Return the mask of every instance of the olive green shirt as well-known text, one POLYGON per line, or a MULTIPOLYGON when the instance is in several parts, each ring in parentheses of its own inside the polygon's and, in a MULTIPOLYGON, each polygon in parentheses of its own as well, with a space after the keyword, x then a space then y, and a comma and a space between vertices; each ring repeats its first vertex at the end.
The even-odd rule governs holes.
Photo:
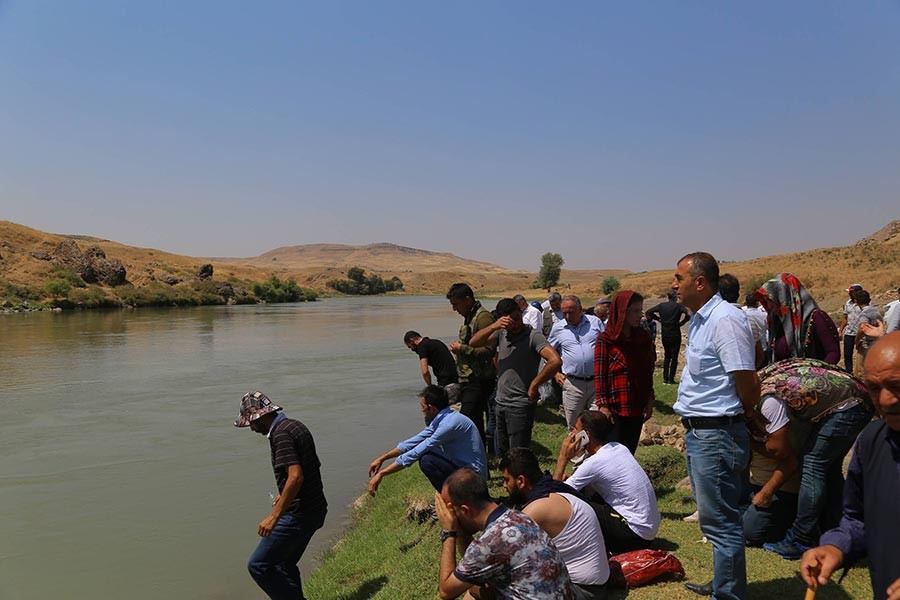
POLYGON ((474 348, 468 344, 475 333, 493 323, 494 319, 490 312, 484 309, 479 302, 475 302, 474 306, 466 317, 459 331, 460 348, 457 354, 457 370, 460 383, 475 381, 493 380, 496 376, 496 372, 493 361, 495 349, 488 347, 474 348))

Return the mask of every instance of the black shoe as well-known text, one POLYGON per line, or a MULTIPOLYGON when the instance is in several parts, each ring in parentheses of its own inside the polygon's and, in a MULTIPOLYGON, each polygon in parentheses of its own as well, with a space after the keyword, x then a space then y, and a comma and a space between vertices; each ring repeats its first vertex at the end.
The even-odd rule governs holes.
POLYGON ((712 581, 705 584, 687 583, 684 584, 685 588, 694 593, 703 596, 712 596, 713 592, 712 581))

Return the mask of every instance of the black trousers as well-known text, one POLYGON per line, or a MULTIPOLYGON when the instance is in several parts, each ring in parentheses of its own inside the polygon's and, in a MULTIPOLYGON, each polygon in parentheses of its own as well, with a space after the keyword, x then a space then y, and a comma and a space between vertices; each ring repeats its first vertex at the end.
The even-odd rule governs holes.
POLYGON ((679 337, 662 337, 662 342, 664 350, 664 362, 663 369, 664 381, 674 383, 677 369, 678 358, 681 346, 681 338, 679 333, 679 337))
POLYGON ((624 417, 616 415, 614 424, 612 430, 609 435, 608 441, 614 441, 626 446, 633 456, 638 446, 643 425, 643 418, 639 416, 637 417, 624 417))
POLYGON ((852 374, 853 372, 853 358, 856 335, 843 335, 843 346, 844 362, 846 371, 852 374))
MULTIPOLYGON (((485 439, 485 417, 488 405, 488 400, 493 390, 495 384, 494 380, 484 381, 476 381, 467 382, 460 384, 460 413, 470 418, 475 424, 483 440, 485 439)), ((493 438, 494 432, 489 432, 489 437, 493 438)))
POLYGON ((612 555, 650 547, 652 541, 645 540, 632 531, 623 517, 618 514, 605 502, 596 502, 600 498, 596 495, 591 502, 603 533, 606 549, 612 555))

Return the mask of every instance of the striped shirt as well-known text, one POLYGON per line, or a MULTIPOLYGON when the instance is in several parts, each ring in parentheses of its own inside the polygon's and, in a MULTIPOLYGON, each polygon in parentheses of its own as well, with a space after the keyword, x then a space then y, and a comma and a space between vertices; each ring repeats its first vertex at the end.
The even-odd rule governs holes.
POLYGON ((285 514, 310 514, 324 512, 328 506, 323 491, 319 460, 312 435, 302 422, 288 418, 284 418, 273 424, 269 434, 272 465, 279 495, 287 482, 288 466, 300 464, 303 475, 303 482, 294 500, 286 510, 285 514))

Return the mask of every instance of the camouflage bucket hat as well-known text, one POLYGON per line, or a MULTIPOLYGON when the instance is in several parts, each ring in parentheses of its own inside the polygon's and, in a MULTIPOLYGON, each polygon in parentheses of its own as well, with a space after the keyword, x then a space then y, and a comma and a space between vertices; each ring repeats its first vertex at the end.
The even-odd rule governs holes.
POLYGON ((240 406, 240 414, 238 419, 234 421, 234 427, 248 427, 251 422, 268 413, 282 410, 281 406, 275 405, 264 393, 257 391, 249 392, 243 396, 240 406))

